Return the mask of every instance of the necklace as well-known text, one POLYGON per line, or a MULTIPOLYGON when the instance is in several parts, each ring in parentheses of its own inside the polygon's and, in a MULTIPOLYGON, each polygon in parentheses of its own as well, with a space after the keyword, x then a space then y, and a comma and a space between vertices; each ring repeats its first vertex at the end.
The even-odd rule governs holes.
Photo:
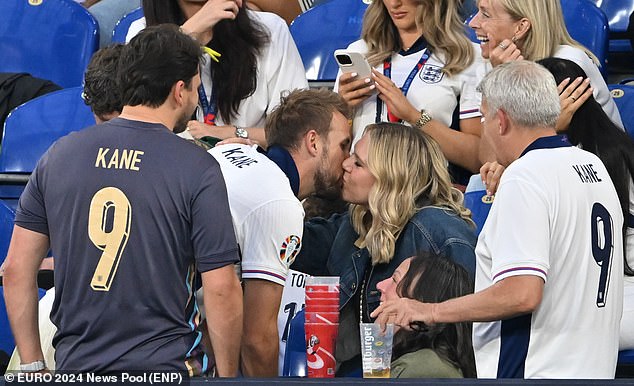
POLYGON ((364 299, 365 295, 366 283, 370 277, 371 277, 373 272, 374 267, 372 264, 371 269, 369 274, 365 273, 364 278, 361 285, 360 300, 359 304, 360 304, 359 314, 360 316, 360 323, 364 323, 364 315, 363 311, 364 307, 364 299))

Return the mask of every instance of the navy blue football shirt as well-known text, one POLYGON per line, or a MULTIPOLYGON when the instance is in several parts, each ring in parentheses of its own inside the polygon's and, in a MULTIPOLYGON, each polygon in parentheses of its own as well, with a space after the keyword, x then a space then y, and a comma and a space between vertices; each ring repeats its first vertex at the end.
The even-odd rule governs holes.
POLYGON ((15 225, 49 236, 55 261, 55 280, 56 294, 50 319, 59 328, 54 340, 57 366, 59 370, 104 372, 130 370, 188 370, 192 375, 206 370, 207 360, 200 348, 200 334, 195 330, 200 319, 194 297, 196 271, 203 272, 238 262, 238 251, 228 204, 225 183, 216 160, 199 147, 178 137, 162 125, 118 119, 73 133, 57 141, 40 160, 20 200, 15 225))

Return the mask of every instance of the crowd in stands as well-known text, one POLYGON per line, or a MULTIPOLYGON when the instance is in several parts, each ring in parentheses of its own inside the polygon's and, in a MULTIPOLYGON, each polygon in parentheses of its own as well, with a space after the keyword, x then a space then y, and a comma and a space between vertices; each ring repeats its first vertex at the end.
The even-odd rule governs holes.
POLYGON ((364 55, 372 69, 370 77, 340 71, 333 91, 310 89, 299 53, 286 24, 315 3, 292 0, 292 7, 266 0, 141 0, 145 17, 132 23, 126 44, 109 44, 95 53, 86 71, 83 96, 98 124, 58 140, 41 159, 18 203, 12 240, 2 271, 5 301, 17 347, 9 370, 32 372, 55 370, 107 373, 135 370, 175 370, 191 376, 277 377, 283 348, 277 320, 290 269, 314 276, 340 277, 339 329, 336 342, 337 377, 359 376, 361 367, 360 323, 395 324, 392 378, 614 378, 619 350, 634 350, 634 141, 628 134, 593 53, 568 35, 559 0, 478 0, 478 10, 469 23, 481 44, 471 42, 466 34, 461 0, 371 0, 364 16, 361 37, 346 49, 364 55), (479 237, 461 192, 470 175, 479 173, 494 204, 479 237), (50 249, 54 258, 55 286, 39 309, 52 323, 38 323, 37 271, 50 249), (306 205, 311 196, 346 205, 343 214, 327 208, 314 218, 306 205))

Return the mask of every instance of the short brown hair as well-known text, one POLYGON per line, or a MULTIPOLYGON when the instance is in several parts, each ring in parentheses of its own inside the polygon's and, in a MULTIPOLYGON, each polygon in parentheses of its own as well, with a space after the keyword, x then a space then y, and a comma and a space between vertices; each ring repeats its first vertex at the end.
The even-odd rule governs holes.
POLYGON ((312 129, 324 138, 328 136, 333 113, 339 112, 347 118, 350 118, 350 108, 340 95, 326 89, 317 90, 295 90, 282 97, 279 105, 267 118, 265 126, 265 134, 269 146, 276 145, 291 150, 298 148, 304 135, 312 129))

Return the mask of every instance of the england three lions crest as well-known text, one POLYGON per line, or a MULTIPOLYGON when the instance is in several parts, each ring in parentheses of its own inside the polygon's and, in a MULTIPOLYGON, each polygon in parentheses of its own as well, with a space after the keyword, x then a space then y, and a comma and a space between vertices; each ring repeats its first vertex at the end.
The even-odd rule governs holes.
POLYGON ((444 75, 442 71, 442 67, 434 65, 426 64, 419 73, 419 77, 423 82, 428 83, 437 83, 441 81, 444 75))

